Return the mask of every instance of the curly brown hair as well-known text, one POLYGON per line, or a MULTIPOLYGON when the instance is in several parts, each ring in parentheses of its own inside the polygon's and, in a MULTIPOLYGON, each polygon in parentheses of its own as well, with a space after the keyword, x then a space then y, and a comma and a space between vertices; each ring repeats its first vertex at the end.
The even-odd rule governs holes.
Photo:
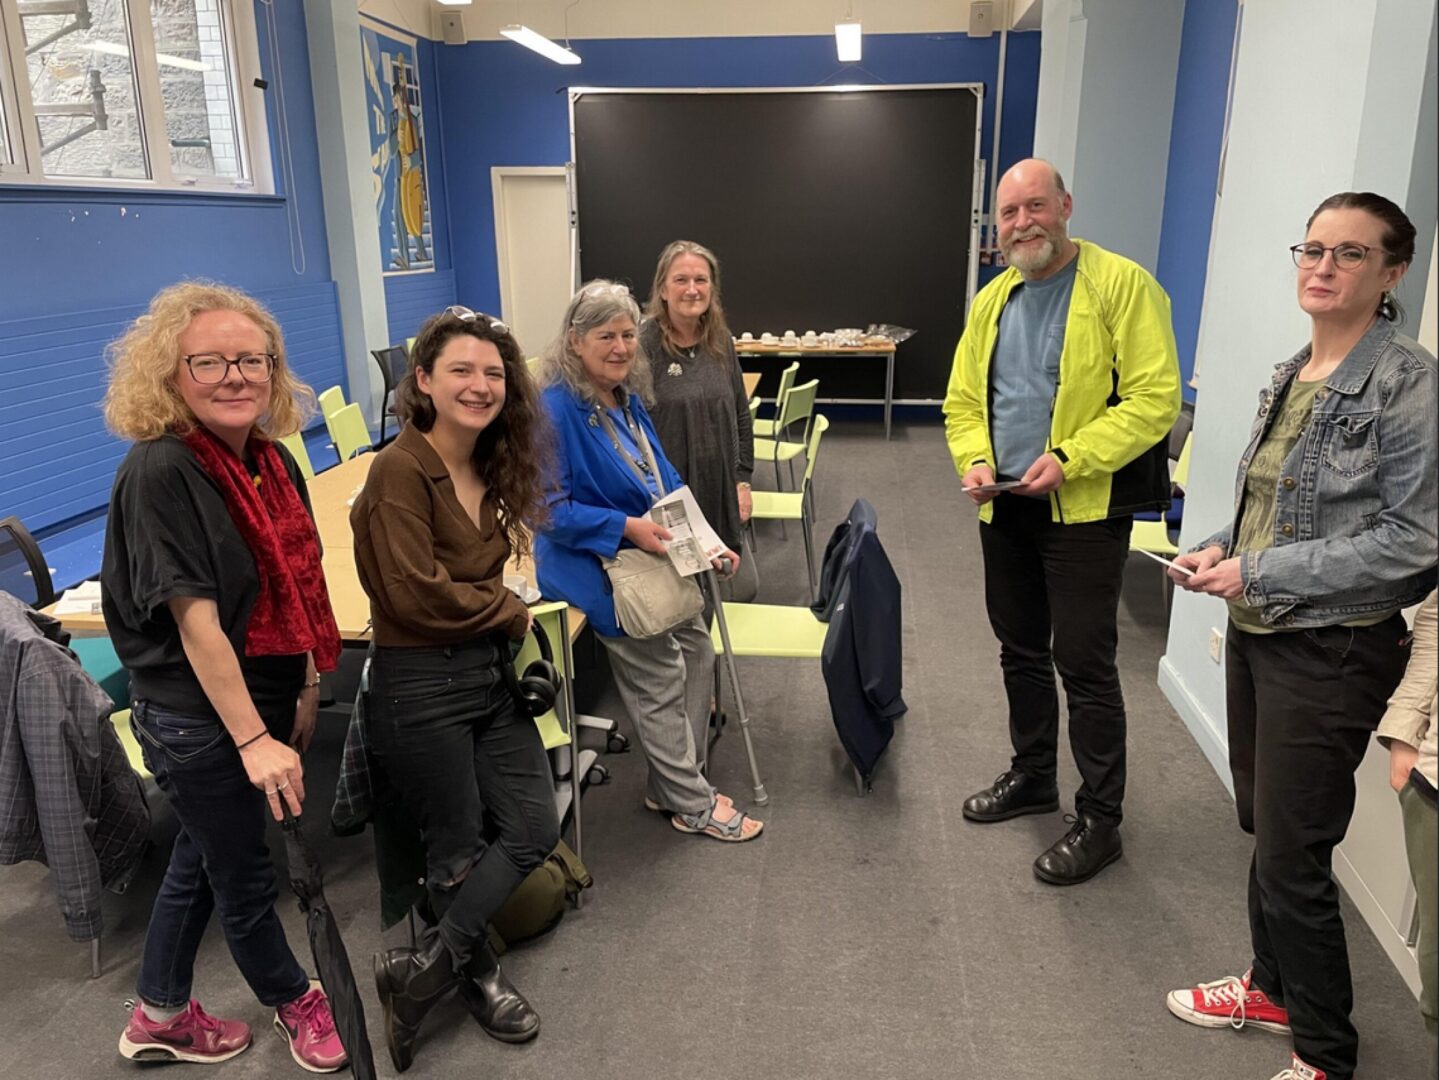
POLYGON ((451 338, 466 335, 494 344, 502 360, 505 374, 505 401, 497 417, 477 436, 472 459, 494 505, 499 522, 514 552, 525 557, 531 552, 530 536, 548 521, 542 478, 548 474, 553 452, 548 420, 539 400, 539 391, 517 342, 505 325, 480 312, 468 319, 456 313, 467 309, 448 309, 426 320, 416 336, 409 357, 407 371, 395 391, 394 411, 398 417, 424 433, 432 430, 437 415, 432 401, 417 385, 417 369, 432 377, 436 361, 451 338))
POLYGON ((179 339, 195 316, 205 311, 232 311, 247 317, 267 335, 269 352, 275 357, 269 410, 256 426, 258 433, 273 439, 297 432, 314 409, 315 393, 289 369, 282 333, 276 320, 260 302, 238 289, 212 282, 195 280, 181 282, 161 290, 125 333, 108 347, 110 377, 103 404, 106 424, 114 434, 137 442, 156 439, 172 430, 183 434, 195 426, 195 418, 173 383, 180 365, 179 339))

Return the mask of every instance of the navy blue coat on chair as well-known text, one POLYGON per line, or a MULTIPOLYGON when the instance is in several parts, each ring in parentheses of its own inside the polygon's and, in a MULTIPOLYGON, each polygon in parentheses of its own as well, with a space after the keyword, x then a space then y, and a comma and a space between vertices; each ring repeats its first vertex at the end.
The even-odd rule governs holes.
POLYGON ((848 756, 867 786, 892 735, 894 721, 908 710, 902 698, 902 629, 901 586, 875 531, 873 508, 861 500, 851 513, 843 546, 846 568, 841 575, 822 654, 822 666, 835 727, 848 756))

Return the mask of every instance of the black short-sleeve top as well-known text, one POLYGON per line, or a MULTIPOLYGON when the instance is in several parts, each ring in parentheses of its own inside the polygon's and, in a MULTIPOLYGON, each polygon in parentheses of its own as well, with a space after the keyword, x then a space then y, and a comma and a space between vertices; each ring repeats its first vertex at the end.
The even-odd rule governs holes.
MULTIPOLYGON (((230 514, 220 488, 177 435, 167 434, 157 439, 134 444, 118 468, 110 502, 101 573, 103 615, 117 655, 131 676, 131 697, 190 714, 210 717, 215 713, 184 653, 179 631, 166 603, 173 598, 190 597, 215 600, 222 629, 234 649, 253 702, 261 712, 293 701, 305 679, 306 655, 246 657, 246 626, 261 585, 253 556, 230 514)), ((308 512, 311 506, 304 479, 289 452, 277 442, 275 447, 308 512)))

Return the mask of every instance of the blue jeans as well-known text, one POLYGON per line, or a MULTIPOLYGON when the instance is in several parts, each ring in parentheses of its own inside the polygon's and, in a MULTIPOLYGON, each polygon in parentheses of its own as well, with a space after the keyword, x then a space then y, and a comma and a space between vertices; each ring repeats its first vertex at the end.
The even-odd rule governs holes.
MULTIPOLYGON (((137 985, 139 997, 162 1009, 183 1007, 191 997, 194 960, 212 911, 218 910, 227 945, 239 969, 260 1002, 272 1008, 293 1001, 308 991, 309 979, 290 948, 275 909, 279 886, 265 835, 269 813, 262 793, 250 783, 233 741, 218 718, 188 716, 142 700, 133 704, 132 723, 147 765, 172 804, 181 826, 152 912, 137 985)), ((262 717, 276 739, 289 739, 294 717, 294 706, 262 717)))
POLYGON ((543 863, 559 841, 551 768, 534 720, 519 713, 503 679, 498 648, 486 639, 453 646, 375 648, 371 669, 369 719, 371 748, 421 829, 426 850, 426 885, 434 912, 441 918, 439 931, 458 968, 464 966, 485 942, 488 922, 530 872, 543 863), (483 838, 482 811, 498 837, 488 846, 483 838))

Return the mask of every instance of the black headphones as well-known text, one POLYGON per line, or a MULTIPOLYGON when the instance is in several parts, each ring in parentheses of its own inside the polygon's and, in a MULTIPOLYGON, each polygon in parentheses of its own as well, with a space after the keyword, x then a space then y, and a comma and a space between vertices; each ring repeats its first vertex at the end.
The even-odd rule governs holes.
POLYGON ((537 620, 531 627, 542 657, 528 664, 522 676, 517 677, 512 659, 507 659, 503 666, 505 679, 511 694, 520 712, 531 717, 538 717, 554 708, 562 685, 562 679, 553 663, 553 654, 548 637, 542 625, 537 620))

